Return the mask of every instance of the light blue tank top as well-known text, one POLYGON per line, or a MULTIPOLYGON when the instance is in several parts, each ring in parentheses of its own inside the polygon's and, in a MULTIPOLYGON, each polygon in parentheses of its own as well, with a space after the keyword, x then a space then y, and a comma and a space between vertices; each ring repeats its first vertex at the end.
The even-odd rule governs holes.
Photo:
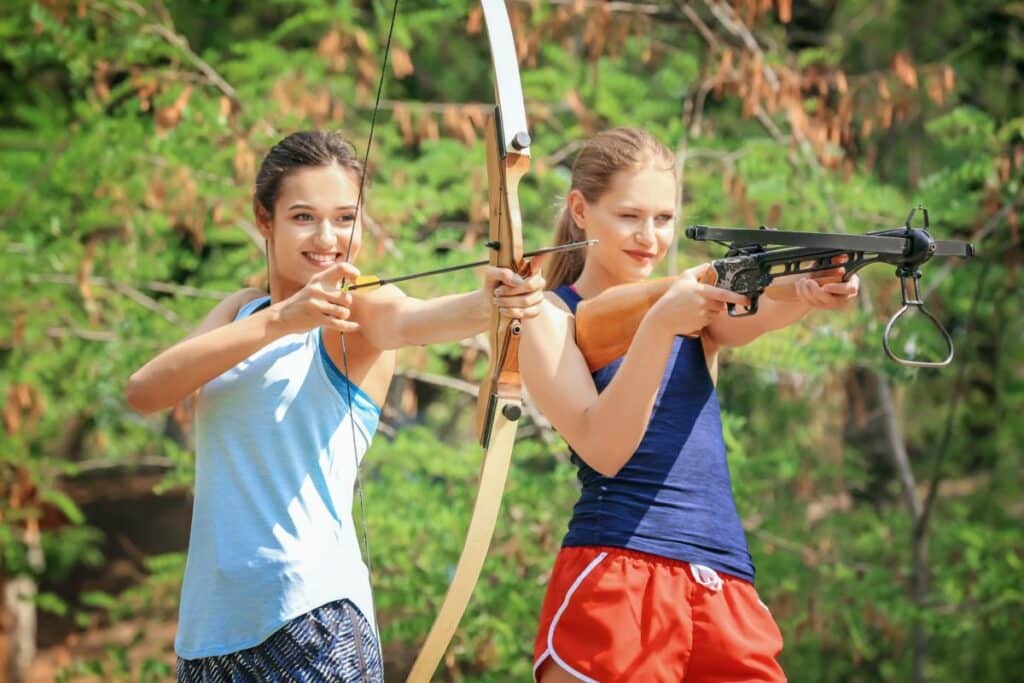
MULTIPOLYGON (((344 377, 326 353, 320 329, 280 337, 201 388, 196 405, 196 477, 192 524, 174 649, 184 660, 225 654, 258 645, 289 620, 326 603, 346 597, 373 623, 373 608, 368 571, 362 559, 351 513, 357 463, 368 448, 381 412, 371 398, 344 377), (352 401, 351 415, 348 406, 348 391, 352 401)), ((270 302, 267 296, 243 305, 235 320, 251 314, 270 302)))

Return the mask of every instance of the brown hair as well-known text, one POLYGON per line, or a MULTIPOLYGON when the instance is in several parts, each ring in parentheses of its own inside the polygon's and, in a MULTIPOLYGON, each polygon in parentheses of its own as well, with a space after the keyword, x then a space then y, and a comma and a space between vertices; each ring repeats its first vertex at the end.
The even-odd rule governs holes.
POLYGON ((363 168, 352 147, 340 134, 329 131, 304 131, 291 134, 274 145, 262 161, 256 177, 253 199, 255 212, 261 206, 271 217, 283 180, 291 173, 301 168, 329 166, 333 164, 354 173, 357 179, 361 179, 363 168))
MULTIPOLYGON (((586 143, 575 159, 572 167, 571 190, 579 190, 588 203, 596 202, 608 189, 615 174, 624 170, 636 170, 649 165, 655 165, 675 173, 675 160, 671 151, 646 130, 633 127, 618 127, 597 134, 586 143)), ((583 249, 554 253, 545 270, 548 289, 553 289, 574 282, 582 272, 586 257, 583 249)), ((555 245, 561 245, 584 239, 584 234, 575 223, 566 201, 560 210, 555 229, 555 245)))

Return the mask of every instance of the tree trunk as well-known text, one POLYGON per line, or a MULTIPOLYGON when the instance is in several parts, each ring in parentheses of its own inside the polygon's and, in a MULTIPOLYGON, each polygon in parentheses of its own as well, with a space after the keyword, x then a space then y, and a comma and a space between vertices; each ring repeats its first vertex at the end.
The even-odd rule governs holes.
POLYGON ((29 669, 36 653, 36 615, 35 598, 37 591, 36 582, 30 577, 22 575, 10 578, 4 586, 4 606, 10 617, 10 629, 8 634, 6 660, 4 668, 4 680, 10 683, 29 683, 29 669))

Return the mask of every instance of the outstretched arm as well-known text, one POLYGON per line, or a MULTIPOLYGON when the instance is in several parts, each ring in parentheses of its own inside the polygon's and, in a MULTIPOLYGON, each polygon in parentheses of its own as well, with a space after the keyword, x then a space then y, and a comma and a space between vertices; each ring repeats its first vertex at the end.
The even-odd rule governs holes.
POLYGON ((482 288, 471 293, 450 295, 429 299, 419 299, 407 296, 396 287, 390 285, 367 293, 356 292, 353 305, 354 318, 360 325, 361 333, 379 349, 395 349, 403 347, 453 341, 473 336, 485 330, 489 320, 493 300, 510 317, 525 319, 536 316, 543 297, 544 280, 539 274, 524 279, 507 269, 488 267, 485 271, 485 282, 482 288))
POLYGON ((791 301, 777 300, 765 297, 760 299, 758 312, 754 315, 735 318, 727 315, 721 315, 712 320, 706 330, 707 335, 719 346, 741 346, 749 343, 766 333, 789 326, 814 310, 831 310, 839 307, 856 297, 859 291, 859 279, 856 274, 846 281, 838 281, 843 272, 841 268, 816 272, 813 276, 802 275, 776 279, 774 284, 782 284, 792 279, 796 298, 791 301))

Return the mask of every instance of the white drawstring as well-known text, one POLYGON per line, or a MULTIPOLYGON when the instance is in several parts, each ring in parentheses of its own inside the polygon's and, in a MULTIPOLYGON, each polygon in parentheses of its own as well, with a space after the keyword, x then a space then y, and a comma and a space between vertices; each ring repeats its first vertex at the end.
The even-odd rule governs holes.
POLYGON ((707 566, 696 564, 690 564, 691 572, 695 580, 701 585, 714 592, 718 592, 722 589, 723 583, 721 578, 716 571, 707 566))

